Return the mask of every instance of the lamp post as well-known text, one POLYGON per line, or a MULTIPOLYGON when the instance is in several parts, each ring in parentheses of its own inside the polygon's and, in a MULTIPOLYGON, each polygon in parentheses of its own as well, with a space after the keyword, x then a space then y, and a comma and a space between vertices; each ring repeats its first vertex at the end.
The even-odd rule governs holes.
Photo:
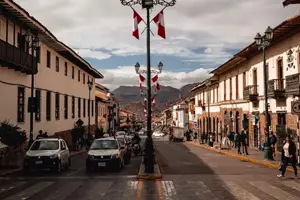
POLYGON ((273 37, 273 30, 269 27, 268 27, 265 32, 265 35, 263 36, 259 33, 258 32, 255 38, 256 44, 257 44, 259 48, 258 49, 263 51, 263 59, 264 79, 264 95, 265 113, 266 125, 265 123, 266 129, 265 128, 266 132, 265 138, 264 149, 265 153, 264 154, 264 158, 267 160, 274 160, 273 158, 270 140, 269 135, 269 124, 270 118, 268 110, 268 95, 267 97, 268 82, 266 60, 265 50, 267 46, 269 46, 273 37))
POLYGON ((34 83, 35 81, 34 76, 37 72, 37 67, 36 69, 33 67, 37 66, 36 60, 34 58, 34 52, 36 52, 36 57, 38 56, 37 53, 38 55, 37 49, 39 48, 40 44, 40 43, 39 39, 37 35, 33 35, 32 33, 29 33, 25 35, 25 40, 29 46, 28 47, 30 50, 31 48, 32 63, 31 61, 32 66, 31 75, 31 95, 29 99, 29 103, 30 121, 30 128, 29 141, 29 145, 30 147, 33 142, 33 123, 34 113, 36 112, 37 108, 37 102, 38 104, 36 97, 34 97, 34 83))
POLYGON ((154 171, 154 151, 152 137, 152 133, 151 128, 152 124, 151 109, 152 105, 151 96, 151 74, 160 74, 162 71, 163 67, 163 63, 161 61, 158 65, 158 71, 157 71, 147 67, 147 70, 141 70, 140 68, 140 64, 137 62, 135 66, 135 70, 137 74, 147 74, 147 101, 147 137, 145 143, 145 155, 144 159, 145 163, 145 172, 148 173, 153 173, 154 171))
POLYGON ((88 84, 89 93, 88 108, 88 138, 92 137, 91 136, 90 127, 90 97, 91 99, 90 95, 91 97, 91 92, 93 85, 93 83, 89 80, 88 79, 87 86, 88 84))

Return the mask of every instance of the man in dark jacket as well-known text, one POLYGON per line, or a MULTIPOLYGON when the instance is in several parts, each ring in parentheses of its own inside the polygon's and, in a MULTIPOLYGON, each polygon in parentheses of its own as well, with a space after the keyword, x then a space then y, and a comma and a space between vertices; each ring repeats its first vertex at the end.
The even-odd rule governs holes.
POLYGON ((287 135, 283 146, 282 153, 282 159, 281 174, 276 176, 279 178, 280 178, 284 177, 286 169, 286 168, 290 162, 294 170, 295 177, 296 179, 298 178, 297 173, 297 169, 296 165, 297 161, 296 156, 296 147, 295 143, 291 140, 290 135, 287 135))
POLYGON ((247 149, 247 136, 245 131, 244 130, 241 132, 240 139, 242 150, 242 154, 244 154, 249 155, 247 149))

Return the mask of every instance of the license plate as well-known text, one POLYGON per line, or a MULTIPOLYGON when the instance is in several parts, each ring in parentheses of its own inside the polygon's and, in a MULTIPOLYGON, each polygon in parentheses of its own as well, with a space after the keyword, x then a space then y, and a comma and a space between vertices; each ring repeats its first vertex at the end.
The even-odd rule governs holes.
POLYGON ((105 167, 106 165, 106 163, 104 162, 99 162, 98 165, 100 167, 105 167))
POLYGON ((42 161, 36 161, 35 164, 42 164, 44 162, 42 161))

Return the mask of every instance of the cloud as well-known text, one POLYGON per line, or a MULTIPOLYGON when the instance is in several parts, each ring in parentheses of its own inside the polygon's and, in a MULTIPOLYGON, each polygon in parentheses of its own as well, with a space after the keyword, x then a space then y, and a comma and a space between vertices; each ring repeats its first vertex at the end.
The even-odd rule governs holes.
POLYGON ((110 58, 112 55, 108 53, 103 52, 98 50, 90 49, 75 49, 77 48, 73 49, 81 56, 87 58, 93 58, 101 60, 104 59, 110 58))
MULTIPOLYGON (((104 85, 112 90, 121 85, 128 86, 139 86, 139 76, 135 72, 134 67, 130 66, 120 66, 116 69, 105 69, 101 71, 106 78, 97 82, 104 85)), ((161 85, 170 86, 177 88, 179 88, 187 84, 199 82, 210 77, 209 72, 213 69, 205 69, 201 68, 190 72, 162 72, 159 76, 159 82, 161 85)), ((140 69, 146 69, 143 65, 140 69)))

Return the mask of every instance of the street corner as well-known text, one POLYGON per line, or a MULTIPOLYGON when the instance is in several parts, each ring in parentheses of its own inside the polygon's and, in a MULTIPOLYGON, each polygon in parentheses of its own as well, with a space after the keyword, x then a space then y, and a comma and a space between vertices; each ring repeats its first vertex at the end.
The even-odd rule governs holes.
POLYGON ((161 180, 162 178, 162 176, 159 165, 158 164, 154 164, 154 173, 145 173, 145 165, 142 163, 140 166, 139 172, 137 176, 137 179, 140 180, 161 180))

